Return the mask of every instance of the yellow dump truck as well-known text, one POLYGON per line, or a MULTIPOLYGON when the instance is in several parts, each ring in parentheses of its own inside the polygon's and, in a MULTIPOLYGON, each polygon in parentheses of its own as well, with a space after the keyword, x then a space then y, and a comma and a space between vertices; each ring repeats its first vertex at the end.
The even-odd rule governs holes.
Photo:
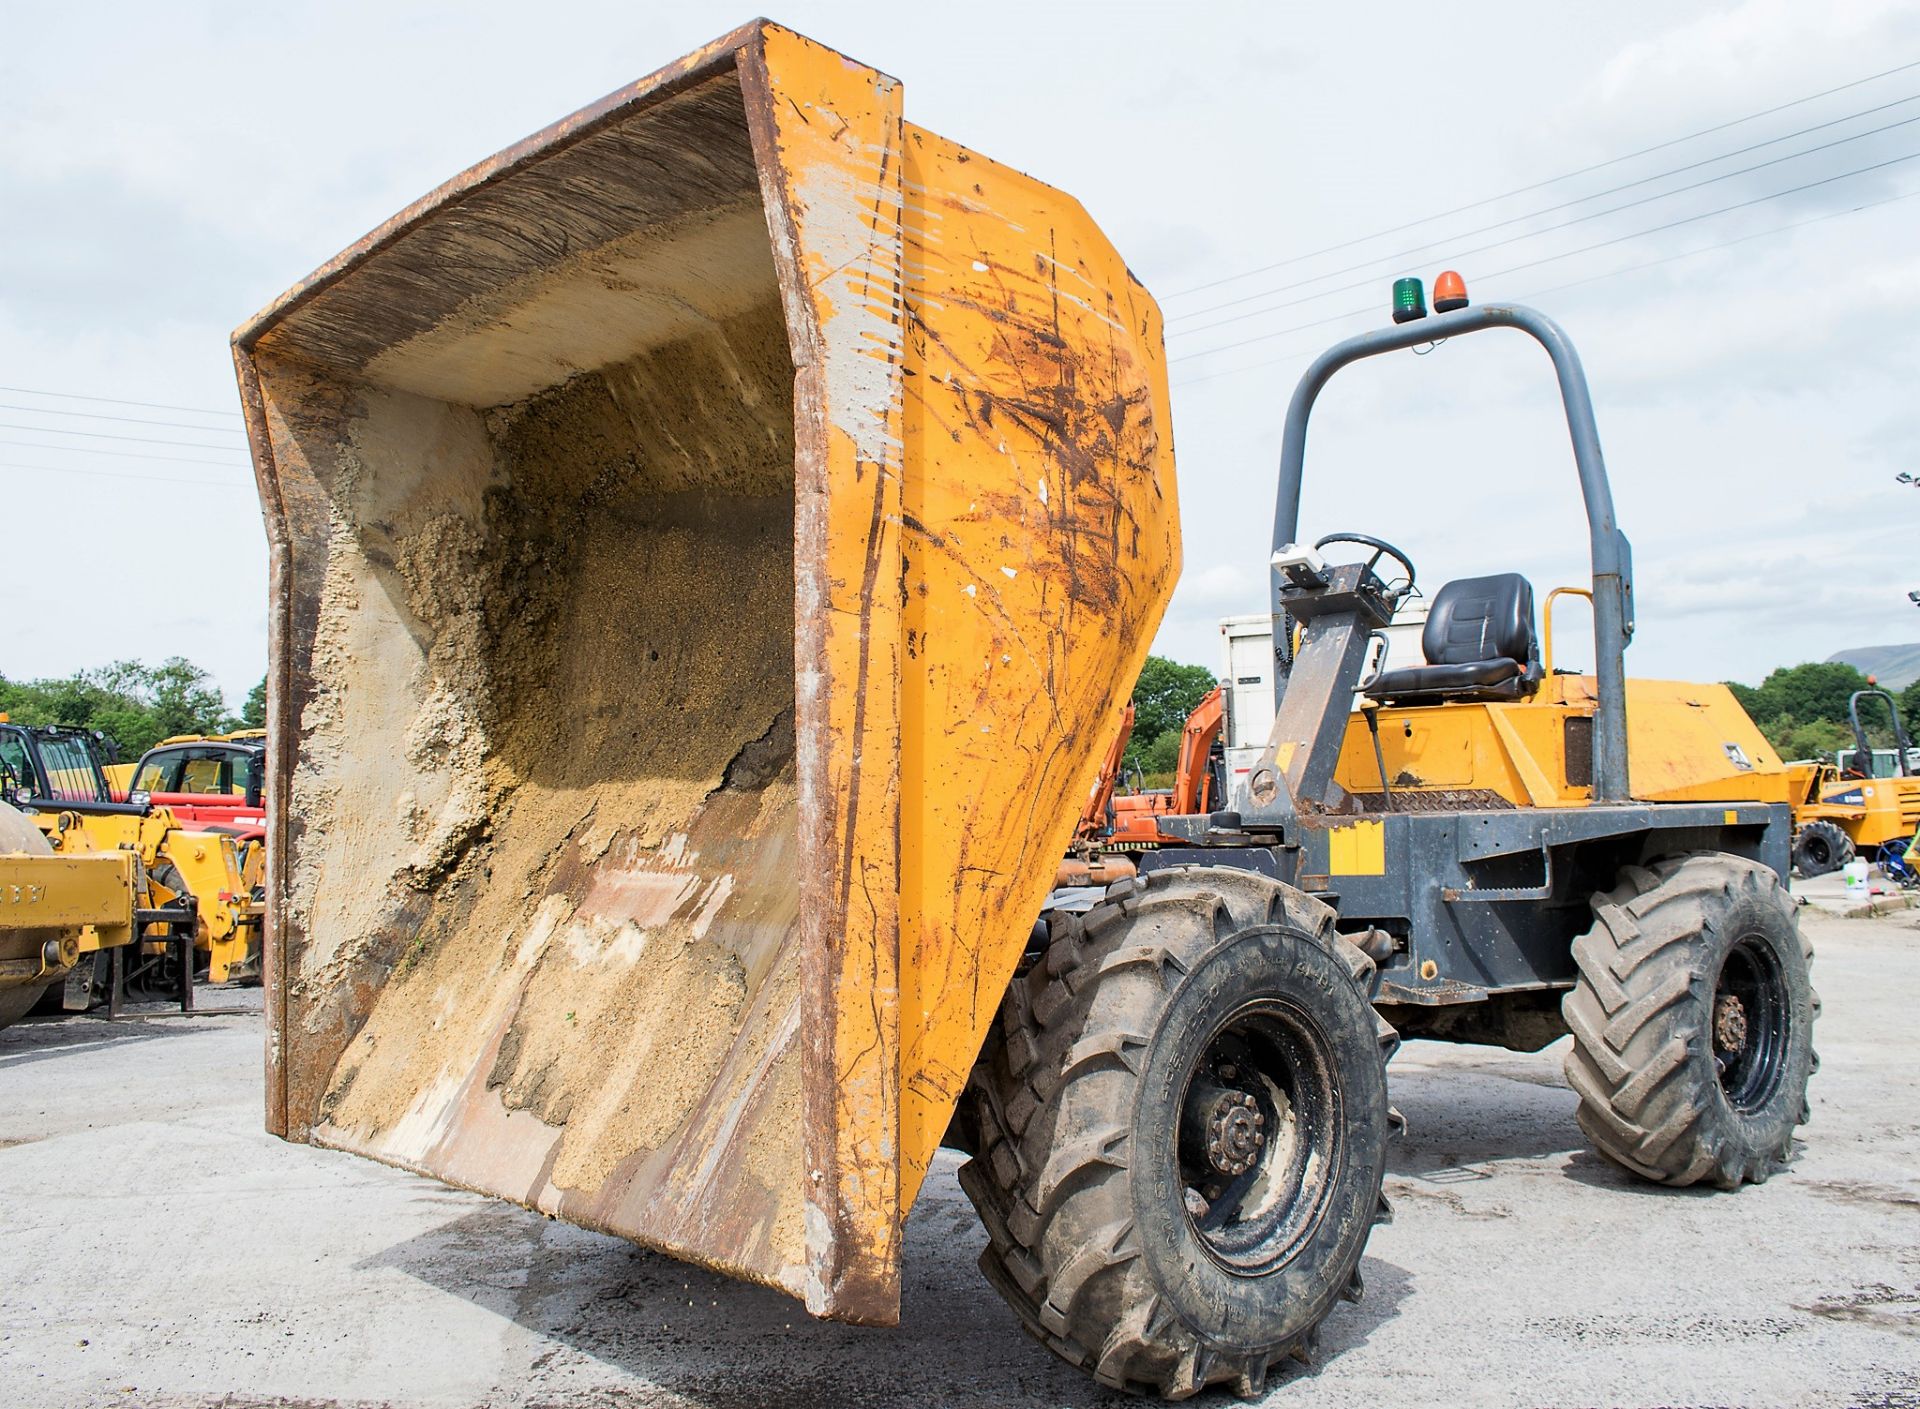
POLYGON ((777 26, 757 21, 457 176, 328 263, 235 332, 233 349, 269 534, 267 1118, 271 1130, 427 1173, 789 1292, 818 1315, 882 1325, 899 1318, 902 1225, 943 1142, 972 1155, 960 1176, 990 1234, 982 1268, 1035 1337, 1106 1384, 1179 1398, 1216 1384, 1252 1396, 1360 1283, 1393 1124, 1383 1067, 1397 1037, 1373 1003, 1437 1012, 1471 1004, 1547 1041, 1564 993, 1582 1062, 1582 1120, 1607 1155, 1652 1180, 1739 1186, 1779 1167, 1804 1108, 1813 1001, 1791 907, 1778 883, 1792 826, 1786 805, 1702 787, 1665 802, 1632 791, 1628 767, 1662 787, 1707 776, 1668 755, 1705 747, 1723 776, 1731 754, 1681 690, 1646 705, 1677 717, 1629 761, 1621 653, 1631 629, 1630 582, 1577 362, 1555 327, 1526 309, 1460 307, 1351 355, 1508 326, 1542 340, 1560 368, 1594 542, 1596 680, 1528 731, 1473 699, 1518 700, 1540 689, 1530 590, 1516 577, 1448 585, 1449 655, 1383 706, 1405 755, 1425 723, 1462 775, 1410 804, 1373 745, 1383 803, 1335 780, 1367 640, 1412 590, 1413 565, 1363 534, 1275 545, 1276 640, 1300 640, 1244 812, 1156 819, 1185 841, 1133 875, 1048 898, 1180 569, 1180 541, 1160 311, 1072 198, 907 121, 898 81, 777 26), (1322 560, 1335 542, 1371 546, 1366 563, 1322 560))

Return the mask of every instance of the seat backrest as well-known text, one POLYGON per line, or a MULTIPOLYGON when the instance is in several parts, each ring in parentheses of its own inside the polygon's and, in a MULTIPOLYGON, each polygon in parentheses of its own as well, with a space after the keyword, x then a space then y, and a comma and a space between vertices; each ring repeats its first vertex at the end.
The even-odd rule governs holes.
POLYGON ((1530 582, 1520 574, 1506 573, 1450 581, 1433 598, 1421 640, 1428 665, 1456 665, 1501 658, 1512 659, 1532 670, 1537 661, 1533 593, 1530 582))

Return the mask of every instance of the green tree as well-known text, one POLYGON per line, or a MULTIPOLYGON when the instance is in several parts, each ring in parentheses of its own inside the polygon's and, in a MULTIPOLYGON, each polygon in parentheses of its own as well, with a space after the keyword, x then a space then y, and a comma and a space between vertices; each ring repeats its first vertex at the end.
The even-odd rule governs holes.
POLYGON ((1170 728, 1145 744, 1139 755, 1139 765, 1150 786, 1170 786, 1176 771, 1182 730, 1170 728))
POLYGON ((1899 695, 1902 720, 1910 736, 1920 727, 1920 677, 1909 683, 1899 695))
POLYGON ((1849 699, 1853 692, 1867 687, 1866 677, 1850 664, 1830 662, 1807 662, 1795 666, 1775 668, 1756 689, 1738 688, 1734 692, 1750 715, 1761 725, 1785 717, 1804 723, 1824 720, 1838 723, 1847 720, 1849 699))
POLYGON ((174 734, 222 732, 227 718, 224 699, 206 672, 182 657, 171 657, 147 674, 147 694, 154 722, 163 737, 174 734))
POLYGON ((241 726, 248 728, 263 728, 265 724, 266 694, 266 680, 264 675, 260 682, 250 690, 244 703, 240 717, 241 726))
POLYGON ((1166 768, 1170 769, 1177 754, 1180 732, 1193 708, 1218 683, 1212 671, 1204 667, 1185 665, 1157 655, 1149 655, 1133 690, 1135 720, 1125 762, 1152 771, 1145 762, 1146 752, 1170 733, 1172 739, 1166 768))
POLYGON ((65 678, 24 682, 0 681, 0 708, 16 722, 26 724, 58 724, 100 730, 115 742, 123 758, 130 759, 172 734, 219 732, 227 722, 224 701, 206 673, 183 657, 171 657, 155 668, 136 661, 121 661, 65 678))
POLYGON ((1835 720, 1813 720, 1801 725, 1790 716, 1780 716, 1761 725, 1762 732, 1784 760, 1823 759, 1830 761, 1835 751, 1853 745, 1850 727, 1835 720))

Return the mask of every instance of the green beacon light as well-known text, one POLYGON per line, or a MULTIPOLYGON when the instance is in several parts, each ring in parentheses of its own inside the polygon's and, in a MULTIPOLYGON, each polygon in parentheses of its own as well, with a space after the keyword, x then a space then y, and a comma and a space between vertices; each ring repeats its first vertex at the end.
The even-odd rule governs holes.
POLYGON ((1397 278, 1392 287, 1392 319, 1397 324, 1421 319, 1427 316, 1423 283, 1418 277, 1397 278))

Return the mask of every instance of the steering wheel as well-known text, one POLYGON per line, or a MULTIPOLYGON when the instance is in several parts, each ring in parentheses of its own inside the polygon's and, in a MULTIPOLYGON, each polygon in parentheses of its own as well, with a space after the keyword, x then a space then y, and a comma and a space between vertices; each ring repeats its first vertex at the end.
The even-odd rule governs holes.
POLYGON ((1365 563, 1366 570, 1371 573, 1383 556, 1392 559, 1404 572, 1405 587, 1393 595, 1396 600, 1411 593, 1415 583, 1415 569, 1405 553, 1384 540, 1360 533, 1336 532, 1321 537, 1313 546, 1317 551, 1336 543, 1349 543, 1373 549, 1373 554, 1365 563))

